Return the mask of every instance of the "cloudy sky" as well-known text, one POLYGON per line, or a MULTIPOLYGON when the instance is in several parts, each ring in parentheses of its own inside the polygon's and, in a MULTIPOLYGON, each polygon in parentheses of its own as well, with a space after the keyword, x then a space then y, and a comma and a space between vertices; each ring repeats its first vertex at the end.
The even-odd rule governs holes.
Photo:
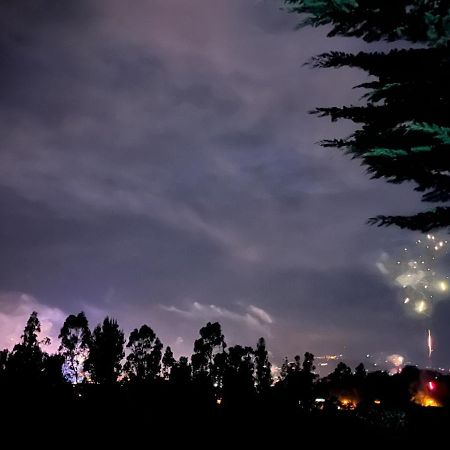
MULTIPOLYGON (((190 354, 198 328, 211 319, 221 321, 228 343, 254 344, 259 336, 266 336, 274 360, 299 353, 341 353, 354 360, 367 353, 399 353, 412 360, 423 362, 426 328, 432 326, 438 343, 450 339, 446 326, 450 313, 445 301, 436 308, 432 317, 419 320, 406 315, 392 281, 376 265, 385 251, 393 255, 417 236, 407 232, 369 227, 365 221, 373 215, 416 211, 419 197, 406 186, 388 186, 382 181, 370 181, 357 163, 340 154, 316 145, 323 138, 350 133, 351 123, 334 124, 307 114, 313 107, 357 102, 361 93, 349 88, 366 79, 363 73, 351 70, 320 71, 302 66, 311 56, 330 49, 359 50, 368 46, 354 39, 326 39, 326 30, 294 30, 298 18, 280 9, 280 0, 82 0, 62 2, 54 0, 21 0, 0 3, 0 346, 11 346, 32 309, 40 311, 47 335, 55 336, 65 315, 84 310, 93 326, 107 314, 115 316, 126 331, 147 322, 177 354, 190 354)), ((436 359, 450 365, 450 352, 441 346, 436 347, 436 359)))

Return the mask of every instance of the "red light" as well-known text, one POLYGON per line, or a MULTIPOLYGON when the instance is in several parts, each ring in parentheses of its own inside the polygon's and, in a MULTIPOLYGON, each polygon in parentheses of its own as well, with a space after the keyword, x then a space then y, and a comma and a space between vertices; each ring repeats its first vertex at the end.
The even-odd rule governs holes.
POLYGON ((434 382, 433 381, 429 381, 428 384, 429 391, 430 389, 431 391, 435 389, 435 387, 436 387, 434 382))

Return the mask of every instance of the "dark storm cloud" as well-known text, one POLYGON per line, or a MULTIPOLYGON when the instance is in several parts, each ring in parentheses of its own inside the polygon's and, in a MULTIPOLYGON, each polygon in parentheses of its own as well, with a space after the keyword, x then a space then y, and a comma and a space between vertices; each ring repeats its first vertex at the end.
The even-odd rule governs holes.
MULTIPOLYGON (((323 150, 314 143, 323 138, 352 131, 349 123, 336 126, 306 114, 316 106, 358 101, 358 94, 348 88, 365 78, 357 71, 314 71, 301 65, 315 54, 331 48, 322 30, 293 31, 297 19, 280 10, 276 1, 105 1, 62 2, 40 1, 1 2, 0 135, 1 266, 0 290, 7 293, 28 293, 42 304, 68 313, 84 308, 95 323, 105 313, 116 315, 126 329, 146 321, 179 352, 189 352, 197 329, 204 321, 221 319, 232 340, 253 343, 263 330, 269 336, 275 356, 307 350, 326 352, 337 343, 357 354, 368 347, 415 353, 412 338, 417 329, 401 316, 393 291, 374 266, 383 249, 399 246, 407 238, 394 230, 377 230, 364 225, 367 218, 378 213, 409 212, 417 205, 408 189, 369 181, 358 165, 338 153, 323 150), (397 349, 398 335, 404 337, 404 348, 397 349), (273 322, 263 322, 264 312, 273 322)), ((359 49, 363 44, 353 40, 336 40, 334 48, 359 49)))

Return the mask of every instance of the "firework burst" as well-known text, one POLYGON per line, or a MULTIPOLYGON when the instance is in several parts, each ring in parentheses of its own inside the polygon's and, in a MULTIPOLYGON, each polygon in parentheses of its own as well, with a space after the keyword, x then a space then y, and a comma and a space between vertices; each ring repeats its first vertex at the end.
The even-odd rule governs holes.
POLYGON ((449 292, 449 277, 442 269, 444 257, 448 254, 448 241, 430 234, 416 240, 414 246, 403 248, 400 256, 394 262, 387 257, 377 265, 383 273, 393 278, 397 286, 401 288, 402 295, 401 301, 409 311, 416 315, 430 317, 435 303, 440 300, 447 297, 449 292))

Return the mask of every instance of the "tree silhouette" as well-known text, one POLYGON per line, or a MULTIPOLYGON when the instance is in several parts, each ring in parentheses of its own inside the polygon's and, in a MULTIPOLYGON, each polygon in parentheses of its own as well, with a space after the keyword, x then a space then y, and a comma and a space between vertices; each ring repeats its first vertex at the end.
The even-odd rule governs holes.
POLYGON ((432 2, 421 0, 403 0, 396 2, 373 2, 369 0, 323 0, 285 0, 285 3, 292 12, 304 15, 299 26, 318 26, 327 25, 331 28, 327 35, 331 37, 338 35, 349 36, 361 38, 368 42, 378 41, 383 39, 390 41, 404 40, 417 43, 445 46, 450 42, 450 31, 449 27, 450 15, 447 2, 440 0, 436 0, 432 2))
POLYGON ((365 379, 367 375, 367 373, 363 363, 360 363, 355 369, 355 378, 359 381, 361 381, 365 379))
POLYGON ((174 384, 178 386, 186 386, 191 380, 192 369, 188 358, 184 356, 181 356, 178 362, 175 362, 170 373, 170 381, 174 384))
POLYGON ((38 318, 38 313, 34 311, 31 314, 27 322, 21 337, 21 342, 15 345, 6 362, 8 375, 10 379, 17 383, 35 384, 40 382, 42 378, 44 367, 44 360, 46 355, 41 349, 37 334, 41 331, 40 322, 38 318))
POLYGON ((284 364, 286 374, 280 383, 280 388, 278 389, 282 394, 286 402, 292 406, 299 406, 305 410, 309 410, 312 408, 313 400, 313 394, 314 382, 317 376, 314 372, 315 368, 314 363, 314 357, 313 353, 305 352, 303 364, 299 355, 296 355, 293 363, 288 363, 287 357, 284 364))
POLYGON ((65 361, 64 366, 64 373, 67 380, 74 383, 80 382, 83 378, 83 366, 88 354, 89 345, 91 336, 87 319, 83 311, 76 315, 69 315, 66 319, 60 331, 59 338, 61 342, 59 349, 60 354, 64 357, 65 361))
POLYGON ((422 192, 422 201, 445 204, 411 216, 379 216, 369 220, 376 225, 396 225, 402 228, 425 231, 450 225, 450 207, 445 205, 450 199, 450 117, 448 113, 450 109, 450 58, 449 54, 450 36, 450 14, 447 0, 426 1, 422 0, 406 0, 387 2, 377 2, 369 0, 284 0, 291 11, 302 14, 301 26, 311 25, 315 26, 328 25, 331 29, 327 36, 354 36, 369 42, 384 40, 393 41, 401 40, 422 44, 425 48, 398 49, 387 52, 360 52, 356 54, 332 51, 313 58, 312 65, 319 68, 334 68, 347 67, 361 69, 368 73, 372 79, 356 87, 365 89, 365 105, 318 108, 312 113, 329 117, 333 121, 344 119, 351 120, 360 127, 347 138, 322 141, 323 146, 341 149, 360 161, 373 178, 382 178, 391 183, 411 182, 416 191, 422 192))
POLYGON ((228 353, 224 367, 224 378, 223 382, 225 394, 229 402, 236 403, 236 402, 241 403, 248 400, 250 396, 254 393, 254 369, 253 356, 254 352, 252 348, 247 346, 236 345, 229 348, 228 353))
POLYGON ((144 324, 138 329, 134 329, 130 334, 127 346, 130 350, 127 360, 124 367, 129 379, 138 382, 148 381, 156 378, 160 371, 161 356, 163 346, 159 339, 151 328, 144 324))
POLYGON ((334 371, 330 374, 329 374, 328 378, 334 382, 338 383, 342 383, 350 379, 352 375, 352 372, 350 367, 343 362, 339 362, 336 367, 334 371))
POLYGON ((63 384, 66 380, 63 373, 63 367, 65 359, 62 355, 58 354, 51 355, 46 355, 43 362, 43 372, 46 384, 53 386, 57 386, 63 384))
POLYGON ((153 351, 151 352, 150 363, 150 372, 154 378, 158 377, 161 370, 161 365, 162 353, 163 345, 159 339, 160 338, 156 338, 153 351))
POLYGON ((214 388, 216 388, 216 392, 220 392, 223 387, 223 382, 226 370, 229 364, 229 354, 225 351, 221 351, 223 352, 218 352, 214 354, 213 358, 213 362, 210 367, 210 371, 209 376, 214 388))
POLYGON ((125 341, 123 331, 120 329, 116 320, 106 317, 101 325, 97 325, 94 330, 91 337, 89 347, 89 355, 85 362, 85 368, 90 374, 92 381, 102 384, 111 384, 117 381, 118 376, 121 374, 121 362, 124 356, 124 347, 125 341))
POLYGON ((282 381, 286 378, 289 373, 289 361, 287 356, 286 356, 283 361, 282 365, 280 369, 279 378, 280 381, 282 381))
POLYGON ((306 373, 311 373, 315 370, 314 361, 314 355, 311 353, 310 352, 306 352, 304 355, 304 360, 302 366, 302 370, 306 373))
POLYGON ((257 429, 259 434, 248 433, 253 444, 266 438, 264 423, 270 413, 270 430, 287 430, 291 420, 302 423, 308 433, 319 433, 325 430, 335 439, 336 433, 384 433, 392 439, 398 427, 408 426, 409 433, 416 429, 423 433, 425 424, 434 426, 426 431, 446 430, 445 425, 448 421, 448 408, 428 412, 414 401, 434 401, 445 406, 450 405, 450 376, 436 371, 408 366, 393 377, 382 371, 366 373, 363 364, 358 365, 353 374, 349 366, 341 361, 332 373, 318 381, 314 370, 314 355, 306 351, 303 360, 298 354, 291 363, 286 357, 283 367, 284 376, 270 389, 270 363, 264 339, 259 339, 256 349, 238 344, 225 349, 225 341, 219 324, 208 324, 201 329, 196 348, 198 354, 203 352, 206 364, 194 379, 187 356, 175 361, 170 346, 165 349, 163 360, 163 379, 158 377, 161 361, 162 345, 151 328, 145 325, 130 334, 128 368, 131 372, 119 384, 115 383, 120 373, 125 340, 117 322, 107 317, 91 334, 89 355, 85 365, 91 376, 84 379, 84 383, 71 386, 62 375, 62 367, 67 358, 61 354, 49 355, 42 351, 39 338, 40 326, 37 314, 33 313, 27 323, 20 341, 10 353, 5 350, 0 352, 0 397, 7 416, 32 430, 40 417, 43 425, 49 422, 61 424, 73 422, 88 414, 96 428, 99 418, 106 419, 109 427, 122 427, 127 433, 151 425, 160 432, 165 432, 164 425, 168 423, 182 426, 191 417, 196 421, 192 432, 197 442, 205 437, 223 438, 223 430, 230 430, 235 443, 239 425, 245 431, 257 429), (39 415, 31 413, 39 405, 39 415), (127 418, 119 412, 128 412, 127 418), (346 411, 339 412, 338 405, 346 411), (322 396, 321 402, 313 401, 322 396))
POLYGON ((0 351, 0 382, 6 375, 7 366, 9 355, 9 351, 6 349, 0 351))
POLYGON ((263 337, 258 340, 256 349, 254 354, 256 374, 256 381, 258 392, 261 393, 267 392, 271 385, 272 385, 271 364, 269 361, 268 354, 265 341, 263 337))
POLYGON ((173 353, 170 346, 167 346, 164 353, 162 360, 162 374, 164 379, 168 379, 170 376, 170 372, 176 361, 173 355, 173 353))
POLYGON ((303 407, 307 409, 311 409, 314 400, 313 396, 314 382, 318 376, 318 375, 314 373, 315 368, 314 363, 314 355, 309 352, 305 352, 304 356, 304 360, 302 366, 301 377, 302 385, 301 402, 303 407))
POLYGON ((194 342, 194 353, 192 356, 192 365, 194 376, 208 376, 212 370, 213 362, 213 356, 215 351, 224 351, 226 344, 222 333, 220 324, 217 322, 212 323, 208 322, 205 327, 202 327, 199 332, 201 337, 194 342))

